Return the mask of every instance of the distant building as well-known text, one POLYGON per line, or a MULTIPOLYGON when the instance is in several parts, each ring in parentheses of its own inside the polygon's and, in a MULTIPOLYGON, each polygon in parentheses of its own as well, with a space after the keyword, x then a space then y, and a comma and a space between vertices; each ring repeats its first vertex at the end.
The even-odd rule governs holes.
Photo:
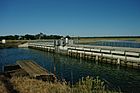
POLYGON ((68 44, 69 42, 68 38, 65 38, 65 43, 68 44))
POLYGON ((2 44, 5 44, 6 42, 6 40, 4 38, 2 41, 2 44))

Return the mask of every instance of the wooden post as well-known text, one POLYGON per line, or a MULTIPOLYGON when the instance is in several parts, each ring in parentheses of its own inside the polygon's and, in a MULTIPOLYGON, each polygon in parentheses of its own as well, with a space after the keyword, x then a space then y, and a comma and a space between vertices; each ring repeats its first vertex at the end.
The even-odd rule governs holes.
POLYGON ((99 58, 97 55, 95 59, 97 62, 99 58))
POLYGON ((80 58, 82 58, 82 53, 80 53, 80 58))
POLYGON ((120 63, 120 59, 118 57, 117 61, 117 65, 121 64, 120 63))

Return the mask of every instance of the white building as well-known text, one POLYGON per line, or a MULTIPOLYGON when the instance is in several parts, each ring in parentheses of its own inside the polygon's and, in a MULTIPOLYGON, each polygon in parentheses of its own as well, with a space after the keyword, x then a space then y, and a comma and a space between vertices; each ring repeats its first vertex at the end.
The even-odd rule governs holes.
POLYGON ((4 38, 2 41, 2 44, 5 44, 6 42, 6 40, 4 38))

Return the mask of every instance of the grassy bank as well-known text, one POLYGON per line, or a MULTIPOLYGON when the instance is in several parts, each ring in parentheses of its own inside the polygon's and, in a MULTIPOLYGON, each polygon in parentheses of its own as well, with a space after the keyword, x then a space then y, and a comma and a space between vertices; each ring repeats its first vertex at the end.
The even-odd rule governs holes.
POLYGON ((83 43, 87 44, 85 43, 93 43, 99 40, 128 40, 133 41, 140 42, 140 37, 92 37, 94 38, 90 37, 79 37, 79 43, 85 44, 83 43))
MULTIPOLYGON (((14 88, 10 90, 14 90, 18 93, 116 93, 118 92, 108 90, 104 84, 104 82, 103 82, 97 78, 89 77, 89 76, 85 78, 83 78, 78 82, 74 85, 71 85, 66 82, 58 82, 58 81, 54 83, 46 81, 47 82, 43 81, 34 79, 31 79, 27 77, 15 77, 15 76, 8 80, 11 82, 11 83, 13 87, 14 88)), ((1 78, 0 83, 0 93, 8 93, 7 87, 5 87, 6 83, 5 85, 3 81, 2 80, 1 78)), ((13 93, 15 92, 11 92, 9 93, 13 93)))
POLYGON ((3 82, 0 80, 0 93, 7 93, 7 90, 3 82))
POLYGON ((7 40, 5 44, 2 44, 0 41, 0 48, 7 48, 18 47, 18 45, 28 42, 25 40, 7 40))

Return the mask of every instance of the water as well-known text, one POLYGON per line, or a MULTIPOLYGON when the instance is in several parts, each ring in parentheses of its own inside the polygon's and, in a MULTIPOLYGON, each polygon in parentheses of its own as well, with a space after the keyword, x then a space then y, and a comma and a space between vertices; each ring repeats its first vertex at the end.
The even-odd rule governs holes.
POLYGON ((118 47, 127 47, 136 48, 140 48, 140 43, 135 41, 131 41, 119 40, 102 40, 98 41, 91 45, 105 46, 109 46, 118 47))
POLYGON ((32 60, 36 61, 36 62, 48 70, 54 73, 56 73, 56 76, 59 78, 63 78, 67 81, 71 81, 69 82, 74 83, 77 81, 82 77, 89 76, 87 75, 92 76, 94 77, 99 76, 101 80, 104 80, 106 84, 107 84, 109 88, 119 89, 119 88, 124 92, 130 93, 134 92, 135 93, 139 93, 140 89, 140 73, 138 70, 123 68, 115 66, 108 64, 100 64, 96 62, 92 61, 87 61, 69 57, 51 53, 25 48, 19 49, 21 48, 11 48, 9 49, 0 49, 0 71, 2 71, 2 66, 10 64, 15 64, 16 62, 16 60, 24 60, 22 59, 32 60), (54 72, 54 67, 56 67, 56 72, 54 72))

